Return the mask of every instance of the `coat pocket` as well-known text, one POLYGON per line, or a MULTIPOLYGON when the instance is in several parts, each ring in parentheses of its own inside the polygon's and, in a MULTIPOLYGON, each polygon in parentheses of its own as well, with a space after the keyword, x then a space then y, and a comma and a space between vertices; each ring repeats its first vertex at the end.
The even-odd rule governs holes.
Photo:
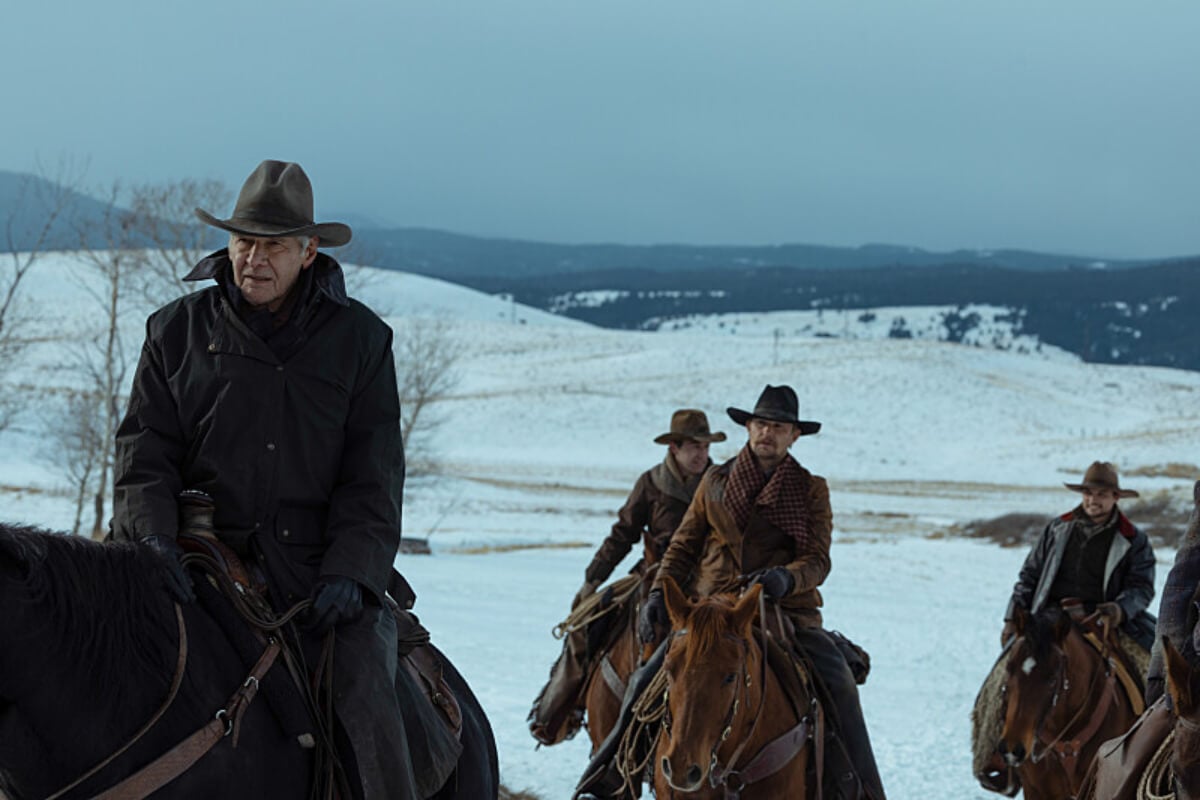
POLYGON ((326 513, 321 509, 294 507, 282 507, 276 517, 274 537, 279 544, 286 546, 288 555, 291 560, 310 565, 319 565, 327 546, 325 535, 326 513))

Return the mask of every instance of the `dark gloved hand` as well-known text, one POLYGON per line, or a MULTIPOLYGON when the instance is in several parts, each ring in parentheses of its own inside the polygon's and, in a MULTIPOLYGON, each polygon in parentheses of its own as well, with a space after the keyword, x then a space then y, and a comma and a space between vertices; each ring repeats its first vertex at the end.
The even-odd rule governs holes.
POLYGON ((147 547, 155 553, 158 558, 162 568, 160 573, 163 586, 175 601, 181 604, 188 604, 196 601, 192 581, 181 561, 184 551, 174 538, 163 535, 150 535, 140 539, 139 543, 147 547))
POLYGON ((333 576, 320 580, 314 588, 312 596, 312 605, 308 611, 306 621, 309 628, 319 635, 323 635, 337 625, 354 620, 363 612, 363 598, 361 586, 355 580, 341 576, 333 576))
POLYGON ((787 596, 794 589, 795 583, 794 577, 785 567, 774 567, 755 573, 750 585, 761 584, 766 598, 777 599, 787 596))
POLYGON ((575 596, 571 605, 572 611, 585 599, 593 594, 600 582, 585 581, 580 589, 575 596))
POLYGON ((638 631, 639 641, 645 644, 654 643, 658 638, 657 632, 660 627, 665 629, 669 625, 669 621, 662 592, 654 589, 648 596, 640 611, 638 623, 638 631))
POLYGON ((1110 626, 1118 626, 1124 619, 1124 611, 1118 603, 1114 602, 1105 602, 1096 605, 1096 612, 1108 620, 1110 626))
POLYGON ((1005 620, 1001 636, 1001 644, 1002 648, 1014 637, 1016 636, 1016 624, 1011 620, 1005 620))

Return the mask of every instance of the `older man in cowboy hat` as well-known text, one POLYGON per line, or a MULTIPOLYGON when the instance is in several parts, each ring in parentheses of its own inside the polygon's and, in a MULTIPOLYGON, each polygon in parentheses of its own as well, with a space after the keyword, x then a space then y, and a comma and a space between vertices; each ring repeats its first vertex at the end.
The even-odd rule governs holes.
POLYGON ((196 209, 201 221, 229 232, 229 246, 203 259, 184 280, 212 280, 214 285, 168 304, 150 316, 127 414, 117 433, 113 538, 146 543, 162 556, 164 582, 179 601, 190 601, 193 587, 179 560, 180 494, 184 489, 206 493, 214 501, 217 537, 264 568, 274 605, 282 609, 307 598, 313 603, 300 637, 310 659, 327 632, 335 635, 334 698, 342 755, 354 796, 423 797, 408 761, 401 711, 395 695, 396 624, 385 600, 399 543, 404 462, 391 329, 365 306, 347 296, 341 266, 318 247, 346 245, 352 233, 344 223, 314 221, 312 186, 299 164, 271 160, 262 162, 246 180, 229 219, 196 209))
MULTIPOLYGON (((585 581, 572 602, 573 609, 606 580, 639 540, 643 541, 643 557, 633 569, 639 574, 651 576, 688 507, 704 472, 712 463, 709 454, 710 443, 725 441, 724 432, 711 433, 705 412, 695 409, 679 409, 672 413, 669 430, 655 438, 654 442, 668 447, 664 460, 639 477, 606 538, 585 571, 585 581)), ((543 744, 554 744, 573 734, 581 722, 580 696, 590 670, 588 643, 606 639, 608 631, 598 627, 614 619, 623 619, 625 615, 609 613, 587 630, 577 630, 567 635, 562 652, 552 668, 550 679, 535 701, 529 716, 531 734, 543 744)))
POLYGON ((1081 502, 1075 508, 1049 522, 1030 551, 1020 571, 1007 608, 1001 641, 1006 644, 1015 631, 1013 619, 1018 608, 1030 614, 1074 598, 1081 602, 1084 613, 1098 612, 1148 652, 1153 642, 1154 619, 1147 610, 1154 596, 1155 557, 1149 540, 1118 508, 1119 499, 1138 497, 1138 492, 1120 488, 1117 468, 1112 463, 1096 461, 1088 467, 1081 483, 1064 483, 1065 488, 1081 494, 1081 502))

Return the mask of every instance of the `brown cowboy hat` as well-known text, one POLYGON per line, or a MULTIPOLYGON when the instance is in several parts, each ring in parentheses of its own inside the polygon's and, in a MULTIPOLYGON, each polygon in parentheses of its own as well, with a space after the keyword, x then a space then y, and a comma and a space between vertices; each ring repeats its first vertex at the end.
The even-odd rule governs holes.
POLYGON ((793 423, 799 427, 801 435, 817 434, 821 427, 821 422, 798 419, 798 402, 796 394, 790 386, 775 386, 767 385, 760 395, 753 411, 746 411, 733 407, 727 408, 727 413, 738 425, 745 425, 751 418, 759 418, 773 421, 793 423))
POLYGON ((654 439, 655 443, 661 444, 680 443, 684 441, 691 440, 703 443, 720 442, 726 440, 726 434, 722 432, 711 433, 706 415, 703 411, 695 409, 678 409, 672 415, 669 432, 661 434, 654 439))
POLYGON ((1120 488, 1117 468, 1112 463, 1096 461, 1088 467, 1082 482, 1078 484, 1064 483, 1065 487, 1074 491, 1081 492, 1087 489, 1097 489, 1110 490, 1116 492, 1118 498, 1130 498, 1139 496, 1138 492, 1131 490, 1125 490, 1120 488))
POLYGON ((303 169, 296 163, 265 160, 252 172, 243 185, 231 217, 223 220, 199 208, 194 209, 195 215, 206 224, 238 234, 257 237, 317 236, 321 246, 337 247, 348 243, 352 235, 350 227, 338 222, 317 223, 313 222, 313 194, 311 184, 303 169))

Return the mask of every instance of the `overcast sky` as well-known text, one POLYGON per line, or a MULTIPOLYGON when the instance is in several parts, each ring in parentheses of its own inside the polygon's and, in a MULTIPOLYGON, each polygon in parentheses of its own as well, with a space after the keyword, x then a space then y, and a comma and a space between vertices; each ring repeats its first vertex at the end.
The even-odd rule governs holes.
POLYGON ((235 190, 263 157, 300 161, 314 181, 319 219, 348 212, 386 224, 557 242, 903 244, 931 249, 1012 247, 1110 257, 1200 254, 1200 4, 1192 0, 782 0, 341 0, 214 0, 184 4, 152 0, 108 0, 102 3, 20 0, 5 7, 0 65, 0 168, 22 171, 66 157, 87 161, 89 186, 195 177, 224 179, 235 190))

